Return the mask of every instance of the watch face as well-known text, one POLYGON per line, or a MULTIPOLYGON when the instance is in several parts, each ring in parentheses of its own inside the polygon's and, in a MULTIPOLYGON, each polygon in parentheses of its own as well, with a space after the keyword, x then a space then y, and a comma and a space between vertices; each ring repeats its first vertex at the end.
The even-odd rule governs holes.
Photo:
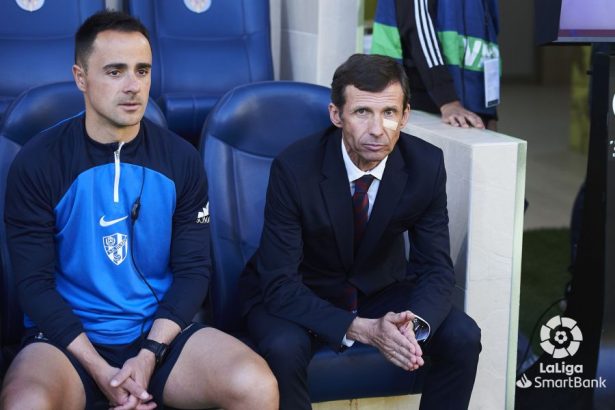
POLYGON ((414 329, 415 339, 420 342, 426 340, 428 336, 428 328, 422 321, 417 318, 416 318, 412 320, 414 329))

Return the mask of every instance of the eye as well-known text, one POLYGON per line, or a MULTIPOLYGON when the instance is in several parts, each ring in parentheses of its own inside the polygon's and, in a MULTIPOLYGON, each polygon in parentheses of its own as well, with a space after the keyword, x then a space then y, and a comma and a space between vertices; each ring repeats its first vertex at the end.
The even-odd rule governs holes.
POLYGON ((112 70, 110 70, 106 73, 112 77, 118 77, 120 74, 120 70, 114 69, 112 70))
POLYGON ((386 117, 393 117, 395 115, 395 111, 393 110, 386 110, 384 113, 386 117))
POLYGON ((367 109, 363 108, 357 108, 359 109, 355 110, 355 114, 360 115, 358 116, 363 116, 367 114, 367 109))
POLYGON ((145 77, 146 76, 149 74, 149 69, 147 68, 142 68, 137 70, 138 75, 145 77))

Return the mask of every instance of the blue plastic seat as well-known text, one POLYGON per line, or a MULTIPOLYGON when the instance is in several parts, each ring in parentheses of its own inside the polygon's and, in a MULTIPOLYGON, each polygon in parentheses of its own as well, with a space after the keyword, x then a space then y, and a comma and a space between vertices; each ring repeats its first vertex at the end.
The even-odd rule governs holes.
MULTIPOLYGON (((203 145, 201 150, 208 177, 214 271, 210 292, 214 322, 217 327, 236 334, 242 330, 237 291, 238 278, 248 260, 258 247, 263 223, 263 212, 271 162, 290 143, 331 126, 327 106, 330 100, 330 90, 324 87, 302 83, 281 81, 256 83, 237 87, 225 95, 211 112, 203 129, 203 145)), ((325 347, 315 355, 309 367, 309 387, 312 401, 321 401, 406 394, 420 391, 422 378, 399 368, 390 363, 374 348, 357 343, 340 355, 325 347)))
MULTIPOLYGON (((47 83, 72 80, 71 63, 74 59, 74 35, 81 23, 91 15, 105 7, 105 0, 59 0, 45 1, 39 9, 32 11, 27 11, 20 7, 16 0, 0 1, 0 120, 14 98, 31 87, 47 83)), ((35 9, 40 0, 29 2, 35 9)))
MULTIPOLYGON (((13 101, 0 124, 0 215, 4 215, 7 174, 12 161, 25 143, 31 138, 40 132, 64 120, 79 114, 84 110, 85 106, 83 94, 76 86, 74 82, 60 82, 34 87, 24 92, 13 101)), ((8 365, 20 342, 23 329, 23 316, 17 301, 15 277, 10 265, 4 220, 1 216, 0 221, 0 266, 1 270, 0 295, 0 341, 2 349, 2 361, 4 365, 8 365)), ((151 100, 146 109, 145 116, 162 127, 166 127, 166 121, 160 108, 151 100)))
POLYGON ((273 80, 269 25, 269 0, 228 0, 192 3, 211 6, 200 14, 190 10, 182 0, 131 0, 128 4, 130 13, 140 19, 149 29, 153 49, 152 94, 164 112, 171 129, 198 147, 203 123, 207 115, 222 95, 237 85, 258 81, 273 80))

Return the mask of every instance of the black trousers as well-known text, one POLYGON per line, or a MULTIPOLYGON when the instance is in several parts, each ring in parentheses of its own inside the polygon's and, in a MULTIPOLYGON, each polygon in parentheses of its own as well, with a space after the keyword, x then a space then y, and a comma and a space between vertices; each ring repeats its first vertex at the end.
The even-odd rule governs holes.
MULTIPOLYGON (((467 409, 475 379, 479 354, 481 350, 480 337, 480 329, 470 317, 456 308, 452 308, 448 315, 423 346, 423 353, 430 357, 431 365, 425 378, 420 407, 422 410, 445 409, 467 409)), ((315 352, 323 346, 302 327, 292 322, 270 315, 262 305, 257 305, 246 315, 248 332, 258 351, 267 361, 277 379, 280 392, 280 410, 294 410, 311 409, 311 402, 308 391, 307 372, 308 365, 315 352)), ((360 297, 358 315, 367 318, 378 318, 390 311, 396 312, 407 310, 408 298, 413 283, 397 283, 370 297, 360 297)))

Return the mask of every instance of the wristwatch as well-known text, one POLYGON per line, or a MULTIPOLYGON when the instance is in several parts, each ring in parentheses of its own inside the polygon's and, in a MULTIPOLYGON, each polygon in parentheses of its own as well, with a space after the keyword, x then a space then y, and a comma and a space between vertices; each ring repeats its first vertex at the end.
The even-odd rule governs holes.
POLYGON ((168 345, 164 343, 160 343, 156 341, 149 339, 145 339, 142 343, 141 348, 153 352, 155 356, 156 364, 157 366, 163 360, 165 355, 167 351, 168 345))
POLYGON ((412 321, 413 325, 413 329, 415 336, 416 340, 420 342, 424 341, 428 338, 429 334, 429 328, 427 324, 422 320, 418 318, 414 318, 412 321))

